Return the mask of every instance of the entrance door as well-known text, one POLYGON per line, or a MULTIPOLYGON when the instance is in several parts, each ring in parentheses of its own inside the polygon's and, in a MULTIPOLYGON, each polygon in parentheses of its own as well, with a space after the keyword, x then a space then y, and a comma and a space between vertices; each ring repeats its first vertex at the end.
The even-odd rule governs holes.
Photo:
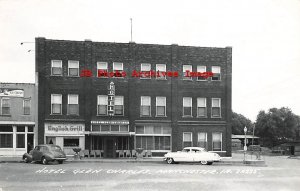
POLYGON ((105 137, 104 153, 104 157, 109 158, 115 158, 116 156, 116 138, 114 137, 107 137, 106 139, 105 137))
POLYGON ((295 146, 291 146, 291 155, 295 155, 295 146))

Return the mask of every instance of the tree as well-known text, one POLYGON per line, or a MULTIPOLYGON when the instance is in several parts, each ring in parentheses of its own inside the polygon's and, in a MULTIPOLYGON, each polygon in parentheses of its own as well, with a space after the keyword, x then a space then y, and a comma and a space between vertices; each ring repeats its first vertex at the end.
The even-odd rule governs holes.
POLYGON ((232 113, 232 134, 239 135, 240 135, 244 134, 244 127, 246 126, 248 130, 248 132, 252 132, 254 126, 253 122, 241 114, 240 114, 233 112, 232 113))
POLYGON ((275 108, 270 108, 267 114, 265 111, 260 111, 258 115, 257 116, 256 122, 255 129, 256 134, 259 136, 261 141, 264 146, 272 147, 279 144, 296 139, 297 131, 297 121, 298 119, 296 115, 292 113, 292 111, 288 108, 283 107, 279 109, 275 108))

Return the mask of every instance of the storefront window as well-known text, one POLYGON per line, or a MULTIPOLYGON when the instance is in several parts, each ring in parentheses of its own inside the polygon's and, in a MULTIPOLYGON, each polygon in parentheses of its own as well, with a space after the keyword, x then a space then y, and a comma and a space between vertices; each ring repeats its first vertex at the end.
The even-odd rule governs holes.
POLYGON ((123 132, 128 132, 128 125, 120 125, 120 131, 123 132))
POLYGON ((93 125, 92 127, 92 131, 100 131, 100 125, 93 125))
POLYGON ((64 147, 79 147, 79 138, 64 138, 64 147))
POLYGON ((117 149, 120 150, 128 150, 129 147, 128 142, 128 137, 118 137, 117 142, 117 149))
POLYGON ((16 138, 17 137, 16 143, 17 147, 18 148, 25 148, 25 134, 17 134, 16 138))
POLYGON ((110 131, 110 126, 108 125, 101 125, 101 131, 110 131))
POLYGON ((13 135, 11 134, 0 134, 0 148, 13 148, 13 135))
POLYGON ((119 131, 119 125, 111 125, 111 131, 119 131))
POLYGON ((17 132, 25 132, 25 126, 18 126, 17 128, 17 132))

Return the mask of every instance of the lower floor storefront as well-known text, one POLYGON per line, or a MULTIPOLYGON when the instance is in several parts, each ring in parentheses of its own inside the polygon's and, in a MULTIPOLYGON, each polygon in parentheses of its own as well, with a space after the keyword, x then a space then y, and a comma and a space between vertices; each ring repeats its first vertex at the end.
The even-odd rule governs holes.
POLYGON ((35 137, 36 132, 35 127, 35 123, 33 122, 19 122, 15 122, 3 123, 3 121, 0 125, 0 156, 20 156, 27 152, 28 152, 33 148, 36 143, 35 142, 35 137))

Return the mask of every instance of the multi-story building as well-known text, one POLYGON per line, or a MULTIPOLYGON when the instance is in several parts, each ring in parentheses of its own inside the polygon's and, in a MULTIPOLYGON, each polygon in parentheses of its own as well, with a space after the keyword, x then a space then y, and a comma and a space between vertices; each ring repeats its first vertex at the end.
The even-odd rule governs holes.
POLYGON ((37 138, 37 128, 35 127, 36 105, 35 85, 28 83, 0 83, 0 155, 9 156, 18 156, 22 155, 29 150, 35 145, 37 138))
POLYGON ((138 149, 151 150, 153 156, 161 155, 169 151, 176 151, 188 146, 200 146, 224 156, 231 156, 231 93, 232 47, 216 48, 168 45, 125 43, 91 42, 91 40, 79 41, 53 40, 42 38, 36 38, 36 70, 38 78, 38 113, 39 143, 54 143, 62 146, 67 153, 72 152, 72 148, 77 147, 87 150, 102 150, 104 157, 117 157, 116 153, 120 151, 138 149), (205 72, 214 76, 207 78, 197 74, 204 74, 205 72))

